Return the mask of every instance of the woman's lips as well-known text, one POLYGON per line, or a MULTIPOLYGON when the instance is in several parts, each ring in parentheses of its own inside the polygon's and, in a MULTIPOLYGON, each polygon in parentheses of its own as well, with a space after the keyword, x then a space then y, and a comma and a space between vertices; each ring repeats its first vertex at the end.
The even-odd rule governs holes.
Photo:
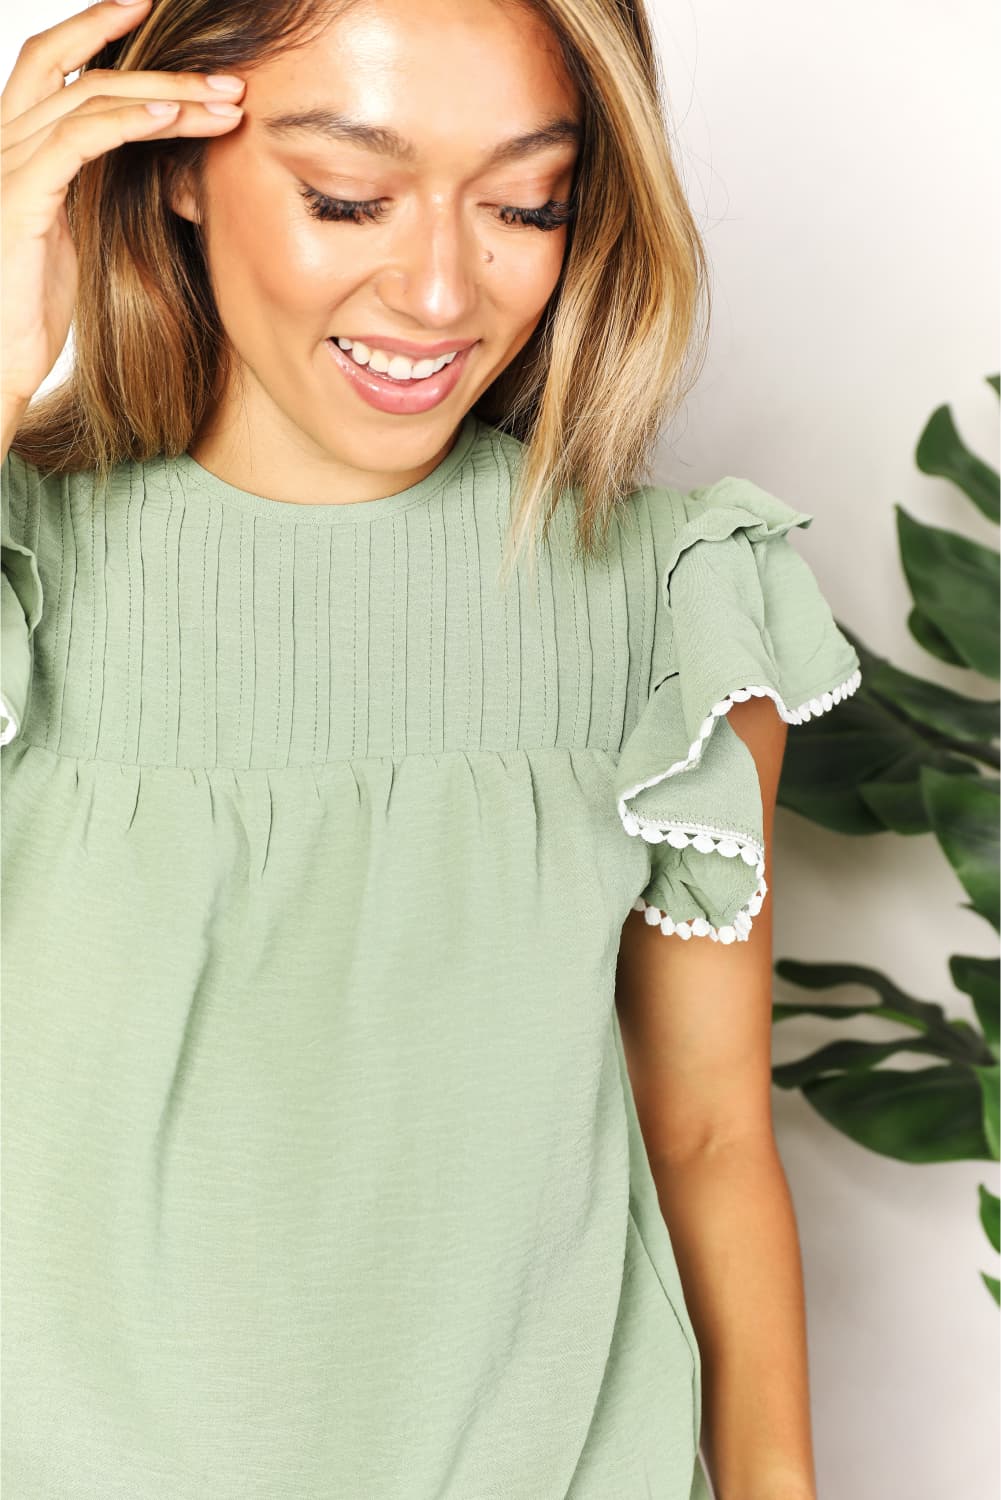
POLYGON ((351 383, 359 396, 375 409, 392 414, 418 414, 433 408, 446 398, 456 386, 475 344, 459 352, 453 361, 438 372, 420 381, 401 382, 357 364, 348 352, 341 349, 334 339, 329 338, 324 341, 336 366, 351 383))

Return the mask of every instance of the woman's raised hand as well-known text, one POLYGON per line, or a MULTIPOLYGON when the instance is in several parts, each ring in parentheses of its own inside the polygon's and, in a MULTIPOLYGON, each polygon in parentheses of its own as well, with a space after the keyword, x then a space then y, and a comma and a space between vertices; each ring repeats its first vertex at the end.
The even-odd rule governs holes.
POLYGON ((2 302, 0 332, 0 395, 3 403, 4 453, 17 420, 55 364, 68 336, 77 293, 77 262, 65 208, 67 188, 84 163, 127 142, 177 136, 220 136, 242 119, 243 79, 220 79, 216 87, 201 73, 101 70, 87 71, 67 86, 65 77, 146 18, 151 0, 103 0, 25 41, 0 99, 2 134, 2 302))

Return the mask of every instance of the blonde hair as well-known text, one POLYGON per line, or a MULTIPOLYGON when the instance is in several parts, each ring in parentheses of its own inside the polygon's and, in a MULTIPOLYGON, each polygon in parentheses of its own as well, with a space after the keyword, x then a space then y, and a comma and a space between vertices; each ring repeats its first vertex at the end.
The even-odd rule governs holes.
MULTIPOLYGON (((610 520, 625 496, 649 480, 658 435, 695 383, 705 358, 711 297, 706 253, 672 159, 659 60, 642 0, 513 0, 548 22, 584 104, 584 136, 573 187, 576 206, 559 281, 532 337, 473 406, 473 414, 524 443, 504 563, 506 577, 531 539, 544 538, 561 493, 572 491, 578 552, 592 556, 604 545, 610 520)), ((80 269, 74 320, 74 362, 65 381, 30 405, 11 445, 23 459, 51 473, 95 470, 103 480, 118 463, 186 452, 229 371, 228 345, 212 293, 198 226, 172 212, 165 193, 169 172, 188 170, 196 182, 205 147, 202 138, 129 143, 84 165, 68 189, 67 211, 80 269)), ((271 0, 255 5, 252 29, 239 0, 156 0, 147 21, 91 59, 86 68, 234 72, 303 43, 355 1, 271 0)))

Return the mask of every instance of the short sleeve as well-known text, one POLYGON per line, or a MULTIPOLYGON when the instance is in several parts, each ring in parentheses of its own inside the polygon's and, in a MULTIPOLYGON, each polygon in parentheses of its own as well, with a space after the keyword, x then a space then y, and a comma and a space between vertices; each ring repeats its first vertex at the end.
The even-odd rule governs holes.
POLYGON ((42 614, 43 595, 36 554, 19 535, 27 488, 28 466, 15 453, 9 452, 3 462, 0 495, 2 522, 0 529, 0 746, 9 743, 20 730, 28 702, 33 667, 33 636, 42 614))
POLYGON ((810 526, 814 516, 791 507, 747 480, 729 477, 683 496, 674 491, 664 505, 673 533, 659 572, 658 627, 669 641, 661 673, 621 749, 616 774, 617 809, 625 832, 653 844, 651 878, 633 906, 667 935, 704 936, 725 943, 747 939, 767 892, 761 794, 754 757, 726 718, 734 703, 767 695, 784 721, 794 726, 829 711, 857 690, 861 680, 860 659, 838 626, 810 568, 789 542, 792 528, 810 526))

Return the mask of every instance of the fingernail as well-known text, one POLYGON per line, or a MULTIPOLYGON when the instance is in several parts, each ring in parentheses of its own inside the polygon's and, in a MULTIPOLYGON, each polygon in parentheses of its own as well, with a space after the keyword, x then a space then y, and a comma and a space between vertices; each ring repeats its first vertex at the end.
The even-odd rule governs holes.
POLYGON ((242 113, 241 107, 235 104, 223 102, 209 101, 205 101, 204 106, 208 111, 218 115, 231 116, 235 116, 242 113))
POLYGON ((235 75, 208 75, 205 80, 210 87, 222 91, 235 91, 243 87, 243 80, 235 75))

